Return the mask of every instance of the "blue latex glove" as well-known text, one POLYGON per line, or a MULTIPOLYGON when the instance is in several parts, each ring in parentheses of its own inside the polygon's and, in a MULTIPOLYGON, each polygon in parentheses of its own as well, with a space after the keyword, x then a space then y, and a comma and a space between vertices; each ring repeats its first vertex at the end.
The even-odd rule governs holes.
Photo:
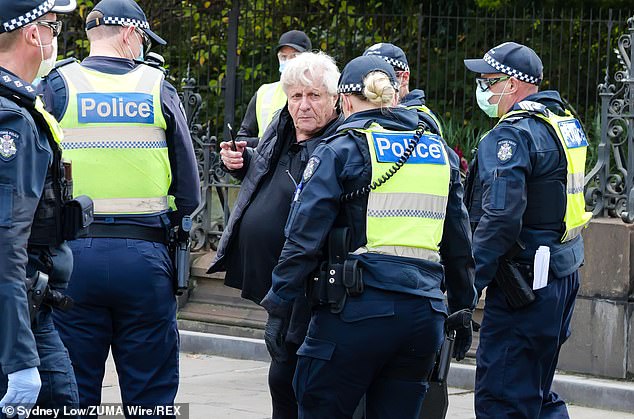
POLYGON ((288 357, 285 341, 287 325, 285 319, 277 316, 269 315, 265 328, 265 341, 268 351, 273 359, 279 362, 285 361, 288 357))
POLYGON ((2 411, 9 419, 17 415, 21 419, 25 418, 29 408, 34 406, 37 400, 41 386, 40 376, 37 368, 35 367, 21 370, 8 374, 8 385, 6 393, 0 402, 0 407, 2 407, 2 411))

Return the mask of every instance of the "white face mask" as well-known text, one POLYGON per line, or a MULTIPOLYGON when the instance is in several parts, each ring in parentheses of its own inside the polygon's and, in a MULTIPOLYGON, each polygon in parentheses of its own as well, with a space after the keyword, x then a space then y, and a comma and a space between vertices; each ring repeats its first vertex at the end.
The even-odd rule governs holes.
POLYGON ((51 44, 43 45, 39 33, 39 26, 37 29, 38 34, 38 38, 41 55, 42 60, 37 72, 36 78, 42 78, 46 76, 54 67, 56 62, 58 49, 57 37, 52 38, 51 44), (44 47, 49 47, 47 46, 52 46, 52 51, 50 57, 44 59, 44 47))
POLYGON ((478 84, 476 87, 476 97, 478 105, 482 111, 490 117, 494 118, 498 117, 499 104, 503 95, 507 94, 505 91, 507 85, 510 80, 511 79, 507 79, 503 89, 499 96, 497 103, 493 104, 490 103, 489 100, 494 94, 489 87, 489 89, 483 92, 478 84))

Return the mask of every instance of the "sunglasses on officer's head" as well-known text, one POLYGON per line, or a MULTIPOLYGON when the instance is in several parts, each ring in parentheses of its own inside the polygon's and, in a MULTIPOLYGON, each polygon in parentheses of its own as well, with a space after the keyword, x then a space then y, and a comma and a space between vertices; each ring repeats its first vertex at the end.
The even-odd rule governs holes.
POLYGON ((36 25, 39 26, 44 26, 50 28, 52 31, 53 37, 57 37, 61 33, 62 27, 62 22, 60 21, 50 21, 43 20, 39 21, 36 21, 24 26, 36 25))
POLYGON ((510 76, 500 76, 502 77, 486 78, 476 78, 476 82, 481 90, 482 91, 486 91, 492 87, 492 86, 501 81, 507 80, 508 79, 512 77, 510 76))

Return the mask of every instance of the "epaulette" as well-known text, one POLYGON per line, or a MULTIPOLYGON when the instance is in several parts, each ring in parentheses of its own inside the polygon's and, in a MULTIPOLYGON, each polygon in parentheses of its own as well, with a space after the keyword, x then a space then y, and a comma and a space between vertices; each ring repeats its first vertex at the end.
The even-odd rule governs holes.
POLYGON ((35 88, 29 83, 12 74, 0 69, 0 95, 1 95, 17 102, 23 106, 33 108, 35 104, 36 97, 35 88))
POLYGON ((533 113, 540 113, 546 116, 549 116, 549 112, 546 106, 540 103, 531 101, 522 101, 517 103, 517 106, 522 110, 527 111, 533 113))
POLYGON ((54 69, 57 69, 66 65, 73 63, 79 63, 79 60, 73 57, 71 57, 56 62, 54 69))

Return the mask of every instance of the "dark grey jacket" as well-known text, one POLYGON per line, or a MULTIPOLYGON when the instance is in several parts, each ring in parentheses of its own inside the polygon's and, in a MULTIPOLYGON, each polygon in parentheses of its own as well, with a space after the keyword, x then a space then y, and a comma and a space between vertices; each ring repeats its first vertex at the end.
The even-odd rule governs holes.
MULTIPOLYGON (((278 139, 278 133, 284 132, 284 128, 293 123, 286 105, 273 119, 263 136, 256 149, 247 148, 243 169, 228 172, 233 176, 242 180, 240 191, 237 199, 219 244, 216 256, 208 272, 226 271, 227 267, 225 261, 226 252, 234 236, 235 228, 240 222, 245 210, 252 200, 253 195, 264 177, 278 160, 281 148, 278 139)), ((318 137, 324 139, 332 135, 344 119, 341 114, 337 119, 330 124, 318 137)))

